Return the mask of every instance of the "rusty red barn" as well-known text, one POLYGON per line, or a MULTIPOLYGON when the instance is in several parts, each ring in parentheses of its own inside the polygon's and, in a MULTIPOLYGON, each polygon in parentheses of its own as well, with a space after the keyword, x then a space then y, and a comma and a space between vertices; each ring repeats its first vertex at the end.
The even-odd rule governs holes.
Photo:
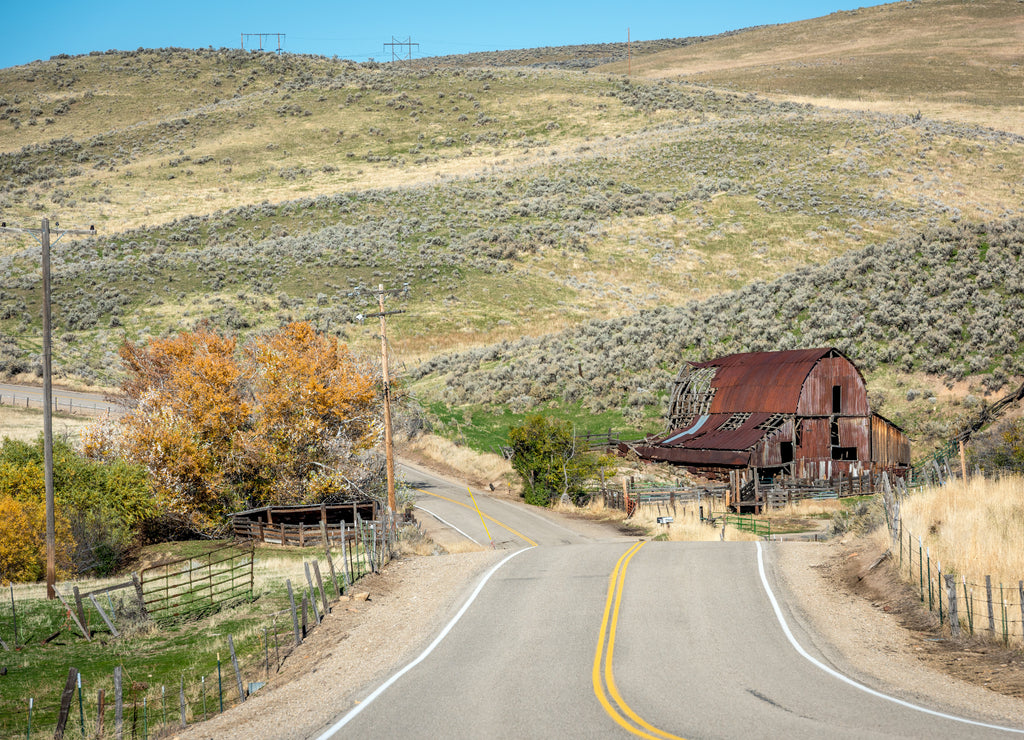
POLYGON ((900 470, 910 463, 910 444, 905 434, 893 423, 871 411, 863 376, 848 357, 834 347, 788 351, 743 353, 685 365, 676 379, 669 412, 669 433, 633 448, 643 458, 703 469, 757 468, 766 473, 787 471, 798 477, 829 478, 840 474, 857 475, 870 469, 900 470))

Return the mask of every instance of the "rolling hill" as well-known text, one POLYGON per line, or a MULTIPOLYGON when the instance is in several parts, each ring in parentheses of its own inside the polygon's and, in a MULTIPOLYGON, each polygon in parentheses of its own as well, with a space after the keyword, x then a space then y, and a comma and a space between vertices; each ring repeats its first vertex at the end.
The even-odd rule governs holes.
MULTIPOLYGON (((97 225, 98 239, 60 242, 54 253, 55 366, 60 373, 102 385, 118 381, 117 344, 206 322, 243 334, 302 318, 365 348, 373 345, 376 329, 362 322, 377 284, 399 289, 391 339, 420 399, 442 414, 506 404, 504 395, 481 395, 481 375, 458 369, 482 353, 516 371, 520 338, 560 347, 584 325, 606 333, 645 316, 743 303, 769 286, 797 284, 808 271, 838 269, 846 255, 883 254, 917 238, 923 246, 906 259, 923 296, 937 299, 953 287, 930 287, 932 249, 979 248, 977 234, 998 233, 1011 252, 1022 211, 1024 137, 1012 126, 983 125, 1011 118, 1020 105, 1019 60, 1003 48, 1021 4, 989 2, 958 6, 937 0, 868 9, 789 26, 749 29, 720 37, 635 44, 631 78, 620 74, 622 45, 510 52, 384 65, 314 57, 221 50, 160 49, 61 57, 0 71, 0 216, 8 223, 36 226, 41 215, 68 225, 97 225), (974 69, 994 91, 956 99, 953 74, 923 82, 904 72, 914 51, 905 28, 930 22, 935 47, 1000 66, 991 76, 974 69), (866 36, 875 72, 889 80, 863 110, 851 109, 857 88, 796 60, 811 59, 831 26, 839 36, 866 36), (954 11, 977 19, 973 37, 945 19, 954 11), (763 67, 766 59, 789 64, 785 88, 763 67), (929 101, 947 114, 954 103, 969 114, 947 118, 928 114, 929 101), (846 107, 810 104, 833 96, 846 107), (731 53, 746 64, 724 64, 731 53)), ((943 364, 916 350, 892 350, 914 337, 909 325, 856 335, 837 297, 841 331, 767 331, 761 323, 784 320, 790 308, 736 321, 698 344, 675 337, 677 352, 657 360, 626 346, 617 372, 573 392, 553 359, 544 394, 518 393, 520 410, 554 402, 589 417, 599 408, 640 427, 657 423, 663 376, 693 352, 805 341, 840 344, 868 366, 880 388, 957 386, 950 403, 1021 374, 1019 350, 987 335, 973 341, 988 363, 970 361, 956 342, 942 345, 943 364)), ((32 242, 7 234, 0 241, 0 373, 33 373, 40 347, 38 255, 32 242)), ((1011 284, 995 274, 983 293, 1012 300, 1011 284)), ((932 423, 896 408, 890 413, 914 432, 932 423)), ((599 346, 573 349, 578 377, 599 346)), ((822 297, 801 282, 806 313, 822 297)))

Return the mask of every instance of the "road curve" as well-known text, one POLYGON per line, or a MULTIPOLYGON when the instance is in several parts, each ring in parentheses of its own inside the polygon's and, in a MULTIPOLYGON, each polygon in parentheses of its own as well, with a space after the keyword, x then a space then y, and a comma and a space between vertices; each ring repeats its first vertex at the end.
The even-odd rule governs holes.
MULTIPOLYGON (((636 550, 621 578, 621 600, 614 603, 614 684, 625 705, 649 727, 632 722, 628 731, 604 707, 594 681, 607 617, 612 574, 631 544, 594 542, 562 547, 532 547, 506 562, 479 591, 479 595, 436 649, 346 723, 321 737, 569 738, 736 738, 759 737, 812 738, 980 738, 1013 736, 1006 732, 924 713, 860 689, 823 671, 793 648, 779 622, 765 586, 779 592, 772 572, 773 546, 765 547, 765 582, 761 580, 756 543, 689 543, 651 542, 636 550)), ((815 659, 814 636, 801 631, 794 619, 787 620, 795 640, 815 659)), ((780 591, 780 613, 786 617, 785 598, 780 591)), ((600 667, 602 686, 608 687, 606 669, 600 667)))
POLYGON ((501 549, 538 545, 565 545, 582 544, 610 538, 610 529, 582 524, 572 527, 567 526, 563 518, 545 510, 502 498, 492 497, 481 491, 473 491, 433 473, 411 463, 403 461, 398 466, 398 471, 415 495, 415 505, 420 512, 418 519, 434 518, 445 526, 430 534, 443 545, 464 540, 501 549))

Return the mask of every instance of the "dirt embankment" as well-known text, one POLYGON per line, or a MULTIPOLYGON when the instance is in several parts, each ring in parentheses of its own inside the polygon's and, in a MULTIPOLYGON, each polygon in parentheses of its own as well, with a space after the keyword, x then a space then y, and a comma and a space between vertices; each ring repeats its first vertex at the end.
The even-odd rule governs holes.
POLYGON ((908 701, 935 706, 968 717, 1002 718, 1005 723, 1017 725, 1024 710, 1024 654, 975 638, 955 641, 940 627, 938 617, 922 607, 918 595, 899 579, 887 560, 870 569, 882 551, 870 538, 853 538, 831 543, 784 543, 778 551, 777 568, 798 619, 825 641, 820 646, 828 659, 849 675, 880 690, 895 693, 908 701))

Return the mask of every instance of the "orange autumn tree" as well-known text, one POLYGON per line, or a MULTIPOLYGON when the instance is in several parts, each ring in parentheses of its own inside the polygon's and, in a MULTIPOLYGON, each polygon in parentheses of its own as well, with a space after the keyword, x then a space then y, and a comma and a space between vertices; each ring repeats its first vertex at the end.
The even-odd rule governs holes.
POLYGON ((153 477, 161 507, 193 530, 211 532, 224 525, 224 515, 232 510, 270 504, 321 500, 342 490, 355 455, 373 446, 378 426, 375 377, 360 368, 345 346, 304 323, 292 323, 271 334, 254 338, 241 348, 231 339, 206 327, 139 345, 127 343, 120 349, 128 377, 122 386, 130 411, 105 433, 93 433, 88 443, 93 454, 118 454, 145 465, 153 477))
POLYGON ((244 347, 242 363, 252 398, 252 423, 235 437, 236 487, 250 504, 287 503, 329 497, 345 489, 344 461, 374 445, 379 427, 375 378, 359 367, 345 346, 334 337, 316 333, 309 323, 291 323, 276 333, 255 338, 244 347))

